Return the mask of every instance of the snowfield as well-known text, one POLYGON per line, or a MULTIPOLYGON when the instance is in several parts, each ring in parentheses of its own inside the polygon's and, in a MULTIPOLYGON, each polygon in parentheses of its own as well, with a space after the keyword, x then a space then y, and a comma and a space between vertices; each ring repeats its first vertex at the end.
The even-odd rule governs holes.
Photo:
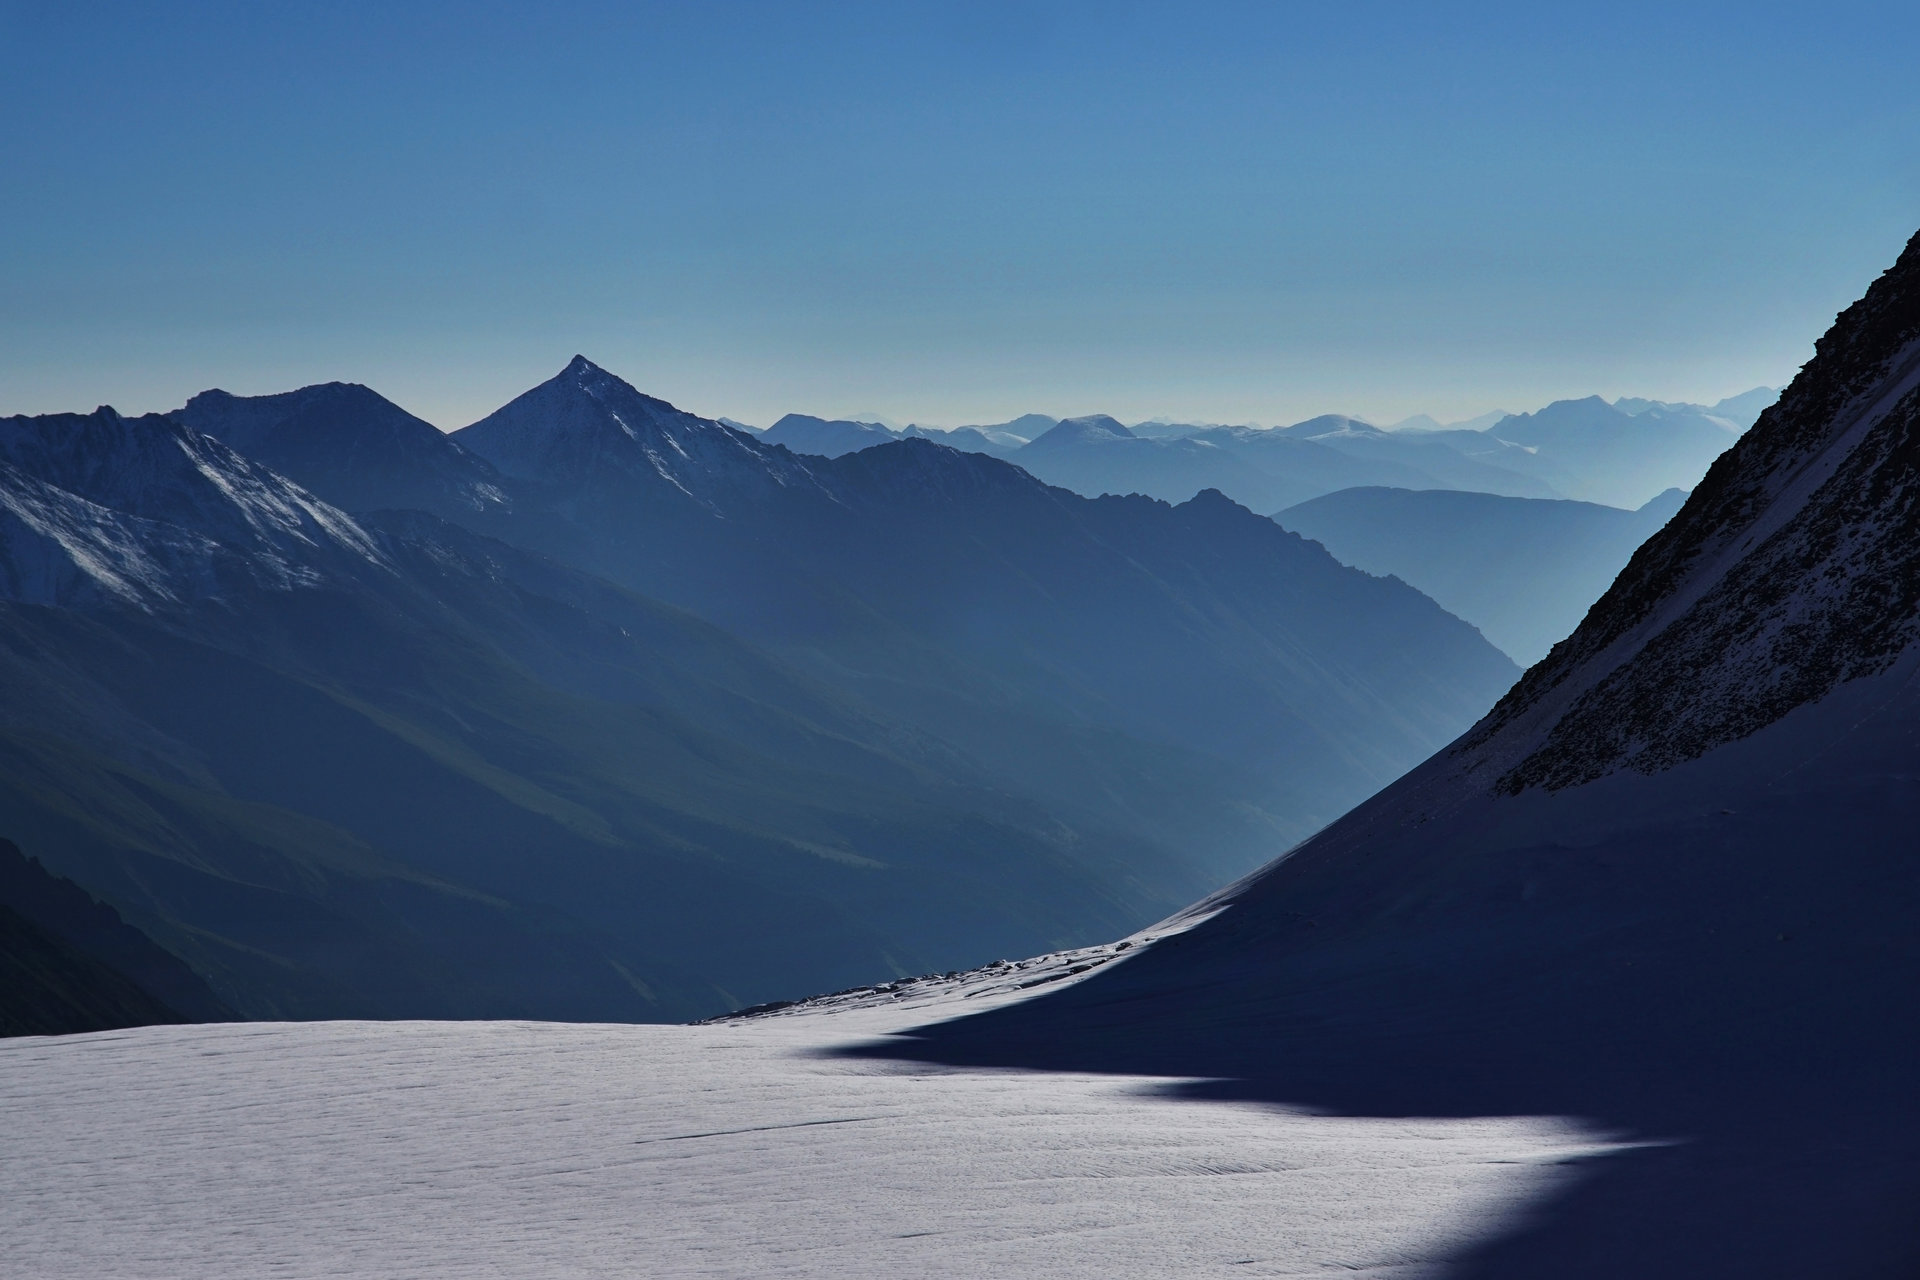
POLYGON ((1559 1119, 1395 1120, 1322 1116, 1261 1105, 1173 1099, 1163 1079, 940 1068, 830 1056, 833 1049, 929 1019, 1025 996, 1004 973, 962 981, 729 1023, 693 1027, 511 1023, 331 1023, 186 1026, 0 1042, 0 1234, 10 1275, 25 1277, 615 1276, 916 1276, 1425 1275, 1562 1185, 1574 1160, 1613 1149, 1559 1119))

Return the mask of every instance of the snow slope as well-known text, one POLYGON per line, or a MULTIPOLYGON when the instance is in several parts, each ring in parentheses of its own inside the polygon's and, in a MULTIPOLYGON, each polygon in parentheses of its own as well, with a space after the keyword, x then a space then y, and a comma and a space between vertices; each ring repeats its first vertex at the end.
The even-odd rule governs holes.
POLYGON ((38 1277, 608 1276, 1059 1277, 1352 1274, 1381 1277, 1423 1276, 1561 1185, 1572 1162, 1606 1149, 1572 1125, 1547 1119, 1390 1120, 1329 1117, 1250 1103, 1182 1101, 1148 1078, 938 1068, 861 1060, 832 1052, 954 1006, 1019 999, 1019 984, 1086 962, 1069 954, 947 982, 882 992, 781 1016, 690 1027, 504 1023, 306 1023, 177 1027, 0 1042, 0 1230, 11 1274, 38 1277))

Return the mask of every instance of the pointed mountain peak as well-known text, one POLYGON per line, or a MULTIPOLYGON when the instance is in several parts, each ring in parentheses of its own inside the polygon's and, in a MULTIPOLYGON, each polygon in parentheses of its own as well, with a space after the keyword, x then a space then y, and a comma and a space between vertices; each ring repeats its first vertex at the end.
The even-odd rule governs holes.
POLYGON ((454 440, 508 475, 560 487, 665 483, 678 496, 706 504, 705 494, 720 488, 763 485, 774 475, 805 474, 794 455, 643 393, 618 376, 577 354, 559 374, 526 392, 478 422, 452 434, 454 440))
POLYGON ((589 374, 602 374, 606 372, 584 356, 576 353, 565 368, 563 374, 576 377, 589 374))

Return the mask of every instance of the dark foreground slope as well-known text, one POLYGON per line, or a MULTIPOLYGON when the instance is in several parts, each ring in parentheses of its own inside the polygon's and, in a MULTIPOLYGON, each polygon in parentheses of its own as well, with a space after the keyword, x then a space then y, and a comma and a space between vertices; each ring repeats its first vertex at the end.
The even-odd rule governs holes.
POLYGON ((1920 990, 1920 858, 1920 395, 1920 239, 1842 316, 1782 400, 1711 471, 1681 513, 1641 550, 1581 626, 1459 743, 1275 864, 1192 910, 1200 923, 1052 998, 935 1027, 874 1051, 928 1059, 1212 1078, 1203 1091, 1373 1115, 1562 1113, 1647 1145, 1586 1167, 1557 1205, 1466 1260, 1465 1273, 1484 1276, 1892 1277, 1920 1269, 1920 1034, 1911 1014, 1920 990))

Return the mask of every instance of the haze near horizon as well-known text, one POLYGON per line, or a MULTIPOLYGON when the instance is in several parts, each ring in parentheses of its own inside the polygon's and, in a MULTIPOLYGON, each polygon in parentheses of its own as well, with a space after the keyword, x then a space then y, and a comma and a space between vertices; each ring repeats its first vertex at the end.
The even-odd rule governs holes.
POLYGON ((835 5, 799 12, 741 6, 575 4, 477 21, 453 4, 419 3, 299 14, 213 4, 173 10, 0 8, 6 237, 0 239, 0 412, 169 409, 210 385, 248 395, 334 379, 365 382, 447 430, 475 420, 581 351, 688 410, 765 424, 790 411, 955 425, 1035 412, 1275 423, 1337 410, 1388 423, 1418 412, 1449 420, 1595 393, 1709 403, 1757 384, 1783 385, 1833 315, 1904 241, 1920 189, 1901 52, 1920 20, 1904 9, 1628 5, 1573 15, 1500 4, 1447 12, 1383 3, 1320 13, 1255 6, 835 5))

